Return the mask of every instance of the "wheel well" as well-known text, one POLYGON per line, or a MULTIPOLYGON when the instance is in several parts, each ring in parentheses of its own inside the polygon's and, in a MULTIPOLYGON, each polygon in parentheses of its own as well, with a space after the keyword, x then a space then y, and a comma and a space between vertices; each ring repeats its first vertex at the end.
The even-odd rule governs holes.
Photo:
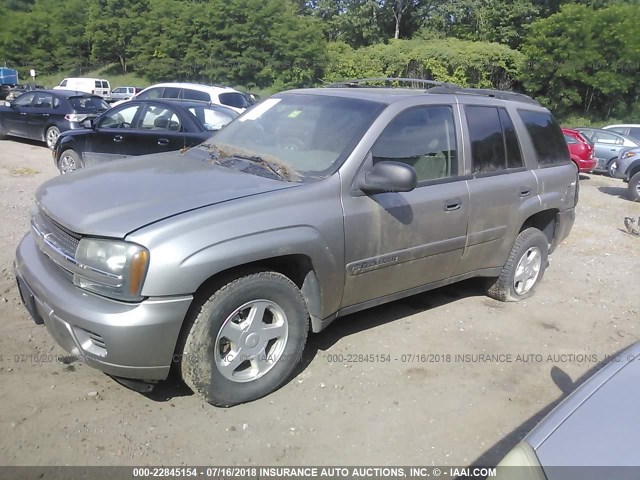
POLYGON ((521 232, 528 228, 533 227, 539 229, 546 236, 549 243, 553 243, 555 233, 556 221, 556 217, 559 210, 551 209, 549 210, 541 211, 529 217, 523 224, 519 232, 521 232))
POLYGON ((632 167, 629 171, 628 177, 626 178, 630 179, 636 174, 640 172, 640 163, 639 161, 636 165, 632 166, 632 167))

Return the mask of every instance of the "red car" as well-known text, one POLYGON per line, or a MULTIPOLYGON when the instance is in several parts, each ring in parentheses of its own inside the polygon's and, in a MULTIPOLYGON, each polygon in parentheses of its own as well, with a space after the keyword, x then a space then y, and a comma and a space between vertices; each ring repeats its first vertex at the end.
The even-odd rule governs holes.
POLYGON ((562 128, 562 131, 568 145, 571 159, 582 173, 590 173, 595 167, 597 163, 597 160, 595 156, 595 148, 593 144, 576 130, 562 128))

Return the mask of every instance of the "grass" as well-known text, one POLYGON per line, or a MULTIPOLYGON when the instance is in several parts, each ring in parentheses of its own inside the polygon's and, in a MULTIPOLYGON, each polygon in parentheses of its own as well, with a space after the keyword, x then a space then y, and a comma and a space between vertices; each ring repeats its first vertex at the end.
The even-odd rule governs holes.
MULTIPOLYGON (((44 86, 48 88, 52 88, 60 83, 64 77, 78 77, 103 78, 109 81, 112 89, 121 86, 130 86, 145 87, 151 84, 149 81, 140 76, 135 73, 130 73, 124 74, 118 73, 118 68, 113 64, 108 66, 89 71, 85 70, 81 71, 76 70, 68 72, 63 72, 56 74, 45 75, 36 77, 36 83, 44 86)), ((31 78, 22 78, 21 82, 26 83, 31 82, 31 78)))

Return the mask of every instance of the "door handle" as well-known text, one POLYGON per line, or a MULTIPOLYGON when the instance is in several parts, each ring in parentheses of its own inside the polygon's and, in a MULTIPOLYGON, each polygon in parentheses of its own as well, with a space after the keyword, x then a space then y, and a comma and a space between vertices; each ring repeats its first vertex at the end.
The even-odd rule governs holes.
POLYGON ((520 187, 519 192, 520 197, 524 198, 530 196, 531 192, 531 188, 529 187, 520 187))
POLYGON ((118 143, 122 141, 123 139, 122 135, 115 135, 113 139, 114 142, 118 143))
POLYGON ((27 113, 25 112, 20 112, 20 115, 27 115, 27 113))
POLYGON ((444 210, 447 211, 455 211, 460 209, 462 205, 462 201, 458 198, 454 198, 456 199, 450 199, 445 201, 444 204, 444 210))
POLYGON ((165 146, 169 145, 169 139, 166 139, 162 138, 157 141, 157 144, 161 146, 165 146))
POLYGON ((48 113, 44 113, 42 114, 41 115, 41 116, 46 117, 50 116, 49 115, 48 113))

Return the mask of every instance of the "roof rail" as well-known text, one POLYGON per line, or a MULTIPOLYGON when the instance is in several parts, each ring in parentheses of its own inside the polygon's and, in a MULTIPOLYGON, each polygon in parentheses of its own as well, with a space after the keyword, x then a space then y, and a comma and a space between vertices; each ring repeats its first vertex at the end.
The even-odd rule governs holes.
POLYGON ((492 89, 466 88, 449 85, 441 85, 429 89, 429 93, 440 94, 451 94, 474 95, 486 96, 503 100, 509 100, 532 104, 540 106, 540 103, 536 100, 529 96, 521 93, 492 89))
POLYGON ((416 85, 416 84, 427 85, 431 88, 438 86, 449 88, 463 88, 457 85, 449 83, 416 78, 408 78, 400 77, 396 78, 390 77, 376 77, 372 78, 352 79, 327 84, 326 87, 333 88, 347 87, 348 88, 355 88, 365 86, 371 87, 371 85, 362 85, 364 84, 376 82, 383 82, 387 83, 396 82, 410 83, 416 85))

